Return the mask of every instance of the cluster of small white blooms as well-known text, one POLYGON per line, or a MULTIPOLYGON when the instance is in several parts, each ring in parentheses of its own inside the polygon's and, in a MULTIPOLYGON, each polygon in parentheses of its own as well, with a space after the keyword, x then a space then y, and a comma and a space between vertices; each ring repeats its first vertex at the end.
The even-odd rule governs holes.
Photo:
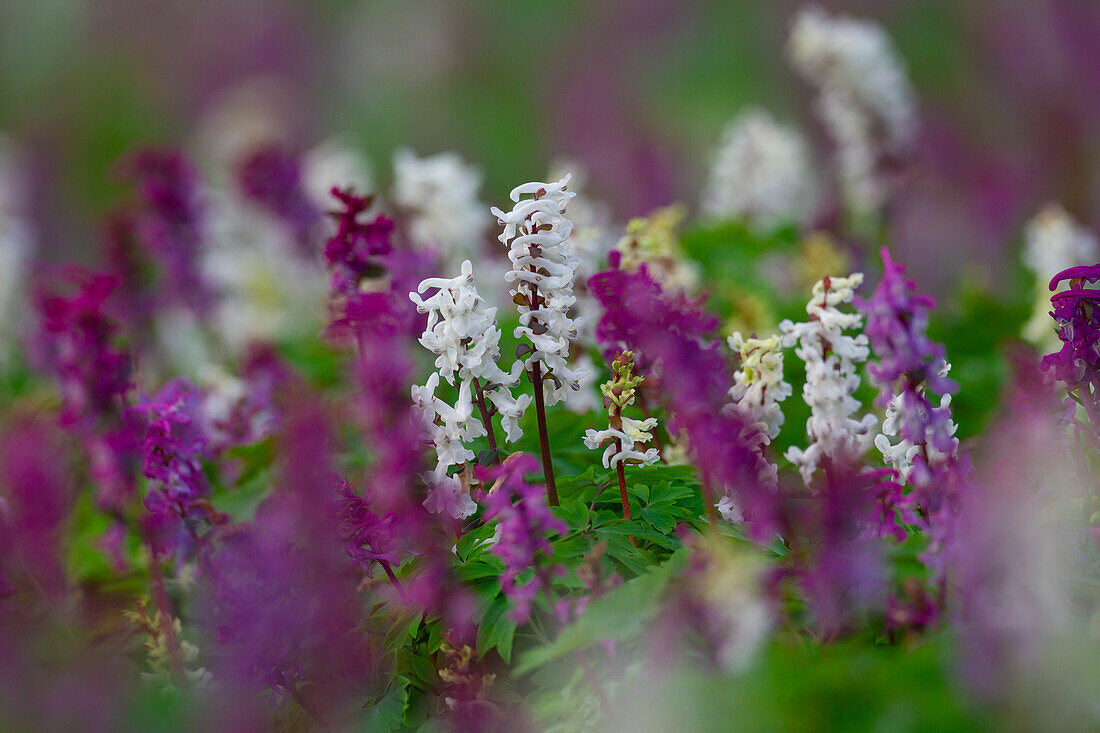
POLYGON ((463 464, 475 457, 475 453, 464 444, 485 434, 484 427, 480 422, 472 420, 473 405, 469 383, 462 383, 457 400, 453 406, 437 397, 435 393, 439 385, 439 374, 432 372, 425 385, 413 385, 412 390, 412 400, 421 411, 426 422, 432 428, 431 432, 437 455, 436 477, 444 476, 448 467, 463 464))
POLYGON ((421 159, 406 148, 395 152, 393 164, 394 178, 392 193, 394 203, 410 214, 409 235, 414 245, 438 248, 445 266, 452 268, 468 257, 476 255, 490 223, 484 204, 477 198, 483 177, 477 168, 465 164, 458 154, 447 152, 421 159))
POLYGON ((864 281, 861 272, 845 278, 824 278, 814 286, 812 297, 807 306, 808 320, 797 324, 785 319, 780 325, 783 347, 797 346, 794 353, 806 363, 806 381, 803 391, 804 400, 811 409, 811 415, 807 422, 808 448, 804 450, 792 446, 786 453, 786 458, 798 467, 804 481, 808 484, 821 459, 851 460, 864 452, 872 440, 870 432, 876 422, 875 416, 870 414, 858 419, 851 417, 860 407, 860 403, 853 395, 861 381, 856 367, 869 356, 868 340, 865 334, 849 335, 844 331, 862 328, 863 319, 859 313, 841 311, 838 306, 852 301, 855 289, 864 281))
MULTIPOLYGON (((742 438, 756 450, 760 459, 759 480, 774 485, 778 480, 778 467, 765 458, 764 449, 778 434, 784 418, 780 403, 793 393, 792 386, 783 380, 783 356, 781 339, 777 334, 763 339, 754 337, 746 338, 738 331, 728 338, 729 347, 740 356, 740 368, 733 374, 733 384, 729 391, 731 403, 728 409, 734 410, 747 421, 742 438)), ((727 492, 716 505, 723 518, 732 524, 741 521, 742 515, 735 498, 727 492)))
POLYGON ((452 279, 430 278, 419 284, 417 293, 410 293, 410 298, 417 306, 419 312, 428 314, 427 324, 419 342, 437 356, 435 364, 441 375, 452 385, 458 380, 464 384, 476 380, 483 393, 500 413, 508 442, 514 442, 523 435, 518 423, 531 401, 531 395, 512 396, 510 389, 518 383, 521 365, 517 361, 509 374, 499 368, 501 332, 496 324, 496 308, 487 306, 475 288, 471 261, 462 262, 460 275, 452 279), (419 294, 436 287, 437 292, 425 300, 419 294))
POLYGON ((220 296, 214 311, 214 326, 223 342, 236 354, 251 341, 303 336, 316 333, 323 322, 328 291, 326 275, 321 258, 304 258, 287 229, 266 213, 242 204, 237 195, 226 189, 213 189, 206 194, 209 228, 201 257, 204 276, 220 296))
POLYGON ((874 23, 845 16, 830 17, 818 7, 809 7, 801 11, 794 22, 788 45, 788 55, 797 72, 819 89, 818 112, 838 147, 840 174, 850 205, 859 212, 873 213, 881 207, 887 193, 876 175, 880 140, 896 148, 908 144, 913 134, 915 115, 914 94, 901 60, 884 30, 874 23))
POLYGON ((602 430, 587 429, 584 436, 584 445, 592 450, 606 445, 602 458, 604 468, 617 468, 620 463, 627 464, 653 465, 661 459, 656 448, 644 448, 644 444, 653 441, 652 431, 658 424, 656 417, 639 420, 621 415, 623 408, 633 404, 636 398, 636 388, 643 380, 642 376, 633 376, 633 353, 624 351, 613 363, 613 377, 600 386, 609 410, 609 428, 602 430))
POLYGON ((577 339, 580 322, 568 315, 576 301, 573 291, 573 279, 581 260, 572 253, 569 240, 573 227, 571 221, 563 215, 573 193, 565 189, 572 177, 567 175, 557 181, 548 183, 534 182, 521 185, 511 191, 510 197, 515 204, 509 213, 493 207, 492 211, 504 228, 499 240, 508 246, 512 268, 504 277, 512 285, 511 294, 518 307, 520 324, 513 334, 528 340, 533 350, 525 357, 524 368, 530 370, 534 363, 541 363, 545 369, 542 387, 548 407, 562 400, 570 389, 577 391, 583 372, 572 368, 567 362, 571 343, 577 339))
MULTIPOLYGON (((1049 316, 1050 304, 1049 280, 1055 275, 1070 267, 1095 263, 1100 257, 1100 244, 1093 233, 1080 225, 1058 203, 1047 204, 1025 227, 1025 245, 1022 254, 1023 263, 1037 277, 1035 304, 1032 315, 1022 330, 1023 338, 1050 351, 1055 350, 1058 339, 1049 316)), ((1061 283, 1060 289, 1068 288, 1068 283, 1061 283)))
POLYGON ((777 225, 802 221, 812 213, 816 200, 816 193, 809 149, 806 140, 795 128, 777 123, 770 113, 763 109, 754 107, 743 112, 727 125, 703 193, 702 208, 704 215, 718 219, 740 219, 757 228, 773 228, 777 225))
POLYGON ((740 367, 734 374, 733 386, 729 390, 730 399, 740 413, 752 420, 759 431, 762 444, 766 445, 777 436, 785 418, 779 404, 793 393, 792 386, 783 380, 783 356, 781 338, 777 334, 764 339, 754 337, 746 338, 738 331, 728 338, 729 347, 740 355, 740 367))
POLYGON ((0 135, 0 366, 7 360, 19 331, 22 310, 19 306, 33 247, 32 229, 26 214, 24 179, 18 155, 13 146, 0 135))
POLYGON ((419 284, 418 291, 408 295, 419 311, 428 315, 426 327, 419 340, 424 347, 436 355, 436 368, 426 385, 413 387, 413 399, 421 408, 430 427, 437 454, 437 463, 430 482, 432 490, 425 505, 432 511, 448 511, 458 518, 469 516, 476 506, 469 497, 469 487, 458 479, 447 475, 449 467, 463 465, 474 458, 474 452, 465 446, 469 441, 487 434, 486 426, 473 416, 475 394, 479 390, 499 412, 507 440, 512 443, 523 435, 519 422, 531 401, 530 395, 513 396, 511 390, 518 382, 521 363, 517 362, 509 374, 499 368, 501 333, 496 324, 496 308, 487 306, 475 288, 471 261, 464 260, 459 275, 453 278, 428 278, 419 284), (450 384, 459 386, 459 401, 453 407, 435 395, 441 375, 450 384), (432 288, 436 291, 426 299, 420 295, 432 288))
MULTIPOLYGON (((551 164, 549 180, 557 180, 571 174, 570 187, 576 195, 569 205, 570 220, 573 224, 573 230, 569 240, 570 250, 579 260, 574 277, 574 293, 576 300, 573 310, 578 333, 575 345, 584 348, 596 346, 595 327, 602 313, 602 307, 586 286, 588 279, 603 269, 608 254, 618 239, 612 226, 609 206, 580 192, 584 182, 583 168, 575 161, 559 160, 551 164)), ((578 376, 578 390, 566 390, 563 403, 567 410, 580 414, 598 409, 600 405, 596 384, 597 369, 589 353, 582 351, 573 360, 574 369, 578 376)))
MULTIPOLYGON (((588 278, 603 270, 608 254, 618 241, 619 231, 613 226, 609 206, 582 193, 585 178, 583 166, 572 161, 558 161, 551 164, 549 179, 556 180, 570 174, 570 187, 577 196, 569 203, 569 217, 573 224, 573 232, 569 239, 569 249, 579 260, 573 280, 573 292, 577 300, 572 309, 577 316, 577 342, 583 347, 596 347, 596 323, 603 312, 601 305, 587 289, 588 278)), ((585 384, 582 380, 581 391, 565 396, 565 407, 576 413, 586 412, 598 404, 595 391, 595 376, 585 384)))
MULTIPOLYGON (((874 445, 881 452, 884 462, 895 469, 903 482, 907 481, 913 459, 922 448, 903 438, 894 443, 893 439, 899 435, 899 399, 896 395, 887 405, 880 433, 874 438, 874 445)), ((937 465, 947 458, 957 454, 958 440, 952 436, 952 449, 950 454, 943 454, 934 447, 930 428, 926 448, 928 452, 927 458, 929 465, 937 465)), ((948 409, 951 403, 951 394, 941 396, 939 408, 948 409)), ((948 435, 954 436, 957 430, 957 425, 952 419, 947 422, 948 435)), ((952 366, 946 361, 939 375, 946 377, 952 366)))
POLYGON ((591 429, 587 429, 583 441, 586 447, 593 449, 606 445, 602 458, 604 468, 615 468, 621 463, 648 466, 657 463, 660 459, 658 451, 653 447, 638 450, 652 440, 652 431, 657 425, 657 418, 638 420, 620 416, 621 428, 617 429, 613 427, 598 431, 591 429), (621 449, 616 444, 615 439, 621 440, 621 449))

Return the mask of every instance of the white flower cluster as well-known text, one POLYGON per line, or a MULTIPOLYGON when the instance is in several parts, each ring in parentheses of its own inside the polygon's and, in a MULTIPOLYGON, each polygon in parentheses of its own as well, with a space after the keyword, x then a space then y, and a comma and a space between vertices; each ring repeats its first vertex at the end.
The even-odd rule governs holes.
MULTIPOLYGON (((1100 244, 1093 233, 1080 225, 1059 204, 1052 203, 1045 206, 1025 227, 1025 245, 1022 254, 1023 263, 1037 277, 1035 304, 1032 315, 1021 332, 1024 338, 1048 351, 1055 350, 1058 339, 1049 316, 1050 304, 1049 280, 1058 273, 1070 267, 1096 263, 1100 258, 1100 244)), ((1069 284, 1063 283, 1060 287, 1065 288, 1069 284)))
POLYGON ((752 226, 765 229, 792 222, 800 222, 812 213, 816 194, 809 150, 806 140, 795 128, 779 124, 766 110, 754 107, 743 112, 728 124, 723 134, 723 143, 716 155, 703 195, 702 208, 705 215, 715 218, 742 219, 752 226))
POLYGON ((515 336, 527 339, 532 347, 523 364, 528 371, 536 361, 545 367, 542 386, 547 407, 564 399, 567 389, 577 390, 584 370, 574 370, 567 362, 571 342, 577 339, 580 322, 568 316, 576 300, 573 291, 573 280, 581 259, 572 254, 569 240, 573 225, 564 215, 568 201, 575 195, 565 189, 571 177, 567 175, 557 181, 549 183, 534 182, 521 185, 511 191, 510 197, 515 204, 509 213, 493 207, 492 211, 504 228, 499 240, 508 246, 512 268, 504 277, 512 286, 511 293, 520 313, 520 326, 515 329, 515 336), (527 194, 533 198, 522 199, 527 194))
MULTIPOLYGON (((207 230, 201 257, 203 274, 220 296, 214 310, 214 325, 223 343, 235 354, 254 340, 293 339, 316 333, 324 320, 329 291, 327 272, 321 257, 305 257, 286 226, 269 213, 243 202, 232 186, 215 182, 231 178, 229 168, 244 152, 264 143, 264 139, 248 140, 248 145, 227 158, 225 171, 215 173, 212 184, 204 192, 207 230)), ((332 207, 331 187, 352 187, 357 191, 368 191, 372 182, 369 166, 357 149, 338 137, 326 140, 302 155, 301 182, 310 201, 321 212, 332 207)), ((327 232, 333 225, 328 221, 323 222, 327 232)))
MULTIPOLYGON (((740 356, 740 367, 734 374, 733 384, 728 392, 732 403, 726 408, 736 412, 747 421, 742 437, 759 455, 758 479, 773 486, 778 480, 778 467, 766 459, 765 448, 778 434, 784 418, 780 403, 793 393, 792 386, 783 380, 783 356, 781 339, 777 334, 765 339, 753 337, 745 339, 739 331, 728 338, 729 347, 740 356)), ((735 497, 727 492, 715 505, 723 519, 732 524, 742 522, 743 516, 735 497)))
POLYGON ((864 281, 861 272, 845 278, 824 278, 814 286, 812 296, 807 306, 808 320, 797 324, 785 319, 780 325, 783 347, 797 346, 794 353, 805 362, 807 376, 802 395, 812 411, 806 427, 810 445, 804 450, 792 446, 786 453, 786 458, 798 467, 804 481, 808 484, 822 459, 851 460, 867 449, 871 440, 870 430, 876 422, 874 414, 858 419, 851 417, 861 404, 853 395, 861 381, 856 367, 869 356, 868 340, 865 334, 849 335, 844 331, 862 328, 863 319, 859 313, 841 311, 838 306, 852 301, 855 289, 864 281))
POLYGON ((642 420, 633 419, 622 415, 622 409, 634 403, 636 398, 636 387, 643 381, 641 376, 633 376, 633 354, 624 351, 613 363, 613 378, 601 385, 601 391, 606 399, 609 411, 609 428, 602 430, 587 429, 584 436, 584 445, 590 449, 597 449, 606 444, 602 459, 604 468, 616 468, 621 464, 639 464, 645 466, 653 465, 661 459, 658 451, 652 447, 640 450, 653 439, 652 430, 657 427, 657 419, 652 417, 642 420))
POLYGON ((657 425, 657 419, 652 417, 642 420, 638 420, 623 416, 620 419, 621 428, 610 427, 599 431, 592 429, 586 430, 583 441, 587 448, 596 449, 607 444, 602 457, 602 463, 605 468, 615 468, 621 463, 648 466, 657 463, 660 459, 658 451, 651 447, 638 450, 653 439, 652 431, 657 425), (617 438, 621 443, 621 448, 615 444, 617 438))
POLYGON ((734 374, 733 384, 729 391, 731 401, 739 412, 751 420, 759 431, 762 444, 766 445, 777 436, 784 421, 784 417, 780 403, 792 394, 792 386, 783 380, 783 357, 781 338, 777 335, 762 339, 754 337, 744 338, 740 332, 735 332, 728 340, 729 347, 741 357, 740 367, 734 374))
POLYGON ((421 158, 405 148, 395 152, 393 164, 394 178, 392 193, 394 203, 410 214, 409 235, 415 245, 438 248, 445 267, 454 268, 464 259, 477 255, 490 223, 484 204, 477 197, 483 178, 477 168, 465 164, 457 154, 449 152, 421 158))
POLYGON ((33 247, 32 231, 25 210, 24 181, 17 153, 12 145, 0 136, 0 366, 8 357, 20 330, 21 310, 19 306, 33 247))
POLYGON ((424 386, 413 386, 413 401, 421 408, 431 431, 437 454, 437 464, 429 482, 437 492, 446 492, 450 499, 443 496, 428 496, 432 506, 462 507, 463 517, 473 512, 473 501, 456 501, 455 491, 459 486, 457 477, 448 477, 448 468, 468 463, 476 455, 465 444, 488 433, 480 419, 474 419, 474 401, 478 391, 496 407, 509 443, 523 436, 518 423, 532 398, 525 394, 516 399, 509 389, 518 383, 520 363, 515 364, 510 374, 498 368, 500 332, 496 325, 496 308, 486 306, 474 285, 471 261, 467 260, 461 264, 461 273, 455 278, 429 278, 420 283, 417 293, 409 293, 419 312, 428 314, 426 328, 419 340, 424 347, 436 355, 436 369, 424 386), (458 400, 453 407, 435 395, 441 376, 450 384, 459 386, 458 400), (430 289, 437 289, 431 296, 422 299, 421 294, 430 289))
MULTIPOLYGON (((903 438, 894 443, 892 439, 898 437, 900 412, 899 399, 896 395, 887 405, 880 433, 874 438, 874 445, 882 454, 885 463, 897 470, 899 477, 903 482, 907 481, 914 458, 922 448, 903 438)), ((927 460, 930 465, 935 465, 950 457, 937 451, 933 445, 931 430, 929 430, 926 446, 928 453, 927 460)), ((941 396, 939 408, 948 409, 951 403, 951 394, 941 396)), ((954 437, 958 426, 950 419, 947 423, 948 434, 954 437)), ((945 362, 939 376, 947 376, 951 367, 950 363, 945 362)), ((958 440, 952 437, 952 455, 957 454, 958 440)))
POLYGON ((909 143, 913 133, 915 114, 914 94, 901 61, 884 30, 874 23, 845 16, 829 17, 820 8, 810 7, 801 11, 795 20, 788 43, 788 55, 797 72, 819 90, 818 112, 838 148, 840 174, 850 206, 861 213, 875 213, 885 201, 886 192, 876 173, 881 141, 890 147, 901 147, 909 143))
POLYGON ((296 337, 318 332, 324 316, 328 289, 324 267, 320 258, 304 258, 286 228, 265 212, 243 205, 236 194, 224 189, 209 189, 206 195, 208 236, 204 240, 201 262, 204 276, 220 296, 214 309, 214 325, 222 341, 236 354, 252 341, 296 337))
MULTIPOLYGON (((752 337, 745 339, 739 331, 728 338, 729 347, 740 355, 740 367, 734 374, 733 384, 729 391, 732 407, 747 420, 745 439, 760 452, 777 436, 784 421, 784 416, 780 403, 793 393, 792 386, 783 380, 783 361, 782 342, 780 336, 774 335, 765 339, 752 337)), ((774 465, 768 464, 768 478, 775 482, 777 469, 774 465)))

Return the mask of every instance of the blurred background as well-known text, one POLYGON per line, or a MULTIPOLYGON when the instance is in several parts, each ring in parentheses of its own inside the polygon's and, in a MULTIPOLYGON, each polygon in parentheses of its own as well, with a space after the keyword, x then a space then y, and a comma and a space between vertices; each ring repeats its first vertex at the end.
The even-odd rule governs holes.
MULTIPOLYGON (((338 133, 367 155, 376 184, 388 185, 393 150, 406 145, 422 155, 453 149, 485 172, 481 200, 500 204, 515 183, 543 176, 551 160, 564 156, 584 162, 588 192, 610 203, 618 220, 681 200, 694 209, 723 125, 746 105, 758 104, 820 138, 810 92, 787 64, 784 46, 792 18, 802 1, 726 2, 699 0, 485 0, 463 3, 434 0, 218 0, 6 0, 0 4, 0 133, 17 143, 32 172, 28 206, 46 259, 93 262, 98 219, 124 188, 114 173, 119 158, 137 144, 180 145, 200 156, 245 124, 267 125, 300 150, 338 133)), ((911 177, 891 212, 889 237, 924 287, 942 295, 964 280, 994 289, 1018 251, 1022 224, 1053 199, 1089 227, 1100 223, 1100 4, 1087 0, 851 0, 818 4, 881 22, 895 42, 917 91, 921 125, 911 177)))

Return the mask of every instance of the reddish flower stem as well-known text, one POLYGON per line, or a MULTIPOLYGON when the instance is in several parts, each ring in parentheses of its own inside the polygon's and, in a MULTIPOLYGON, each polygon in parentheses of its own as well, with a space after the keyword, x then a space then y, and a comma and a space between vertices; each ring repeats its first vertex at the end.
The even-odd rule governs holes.
POLYGON ((489 411, 486 404, 482 387, 479 380, 475 377, 473 381, 475 392, 475 398, 480 414, 482 422, 486 430, 489 447, 494 453, 494 464, 500 464, 500 458, 497 452, 497 446, 494 429, 489 411))
MULTIPOLYGON (((619 487, 624 516, 627 521, 632 521, 631 511, 626 486, 624 463, 620 460, 616 466, 619 487)), ((622 442, 620 438, 615 438, 616 453, 622 453, 622 442)), ((629 540, 637 548, 637 541, 633 536, 629 536, 629 540)))
POLYGON ((533 386, 535 406, 539 432, 540 448, 549 505, 555 507, 559 505, 549 445, 542 383, 541 364, 538 360, 532 362, 531 369, 529 376, 533 386))

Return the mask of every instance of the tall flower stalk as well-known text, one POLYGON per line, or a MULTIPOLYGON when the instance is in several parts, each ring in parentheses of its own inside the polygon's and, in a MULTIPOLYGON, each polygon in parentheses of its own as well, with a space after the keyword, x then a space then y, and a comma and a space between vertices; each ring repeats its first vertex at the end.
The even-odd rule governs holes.
POLYGON ((879 362, 869 366, 870 375, 880 389, 879 404, 887 405, 887 419, 883 427, 885 433, 898 433, 903 440, 894 447, 884 435, 875 440, 887 461, 899 469, 899 478, 909 484, 911 492, 902 503, 903 514, 929 531, 933 541, 928 557, 933 557, 948 539, 958 510, 959 470, 957 447, 948 399, 934 407, 929 396, 930 391, 947 397, 957 388, 946 376, 948 367, 943 347, 928 339, 926 332, 934 301, 930 296, 918 293, 914 282, 905 276, 905 267, 893 262, 885 248, 882 253, 884 267, 883 276, 872 298, 860 305, 867 315, 867 333, 879 362))
POLYGON ((564 214, 568 202, 575 194, 565 191, 571 177, 567 175, 553 183, 532 182, 515 187, 509 195, 515 206, 507 213, 495 207, 491 210, 504 228, 498 239, 508 246, 512 269, 504 278, 514 285, 510 291, 519 310, 520 324, 515 330, 515 337, 528 340, 517 352, 524 356, 524 367, 532 384, 540 438, 540 448, 549 503, 554 507, 559 504, 550 452, 545 410, 564 398, 567 389, 579 389, 579 380, 584 374, 571 368, 567 362, 571 341, 577 340, 579 323, 567 314, 575 302, 572 285, 580 259, 572 254, 568 239, 574 226, 564 214))
POLYGON ((604 468, 616 468, 624 516, 628 521, 632 519, 626 484, 624 466, 629 463, 647 466, 657 463, 661 457, 655 447, 639 450, 639 445, 653 440, 652 430, 657 427, 657 419, 652 417, 640 420, 623 416, 622 410, 636 401, 636 388, 644 381, 644 376, 633 374, 634 356, 631 351, 623 351, 615 358, 612 365, 613 377, 600 386, 609 415, 609 428, 602 430, 587 429, 584 440, 586 446, 594 450, 606 445, 602 459, 604 468))
POLYGON ((869 356, 868 337, 861 333, 851 335, 845 331, 860 329, 863 323, 862 314, 839 310, 839 306, 852 302, 855 290, 862 283, 863 275, 857 272, 847 278, 825 277, 814 286, 812 297, 806 307, 808 320, 797 324, 785 319, 780 325, 784 347, 796 346, 795 352, 806 364, 806 381, 802 394, 812 413, 805 428, 811 444, 805 449, 792 446, 785 456, 797 466, 805 483, 810 485, 814 473, 826 458, 830 464, 850 463, 868 448, 872 440, 870 431, 876 421, 875 415, 853 418, 861 403, 853 396, 861 381, 856 367, 869 356))
MULTIPOLYGON (((777 334, 767 338, 745 337, 738 331, 728 338, 729 347, 740 357, 740 366, 733 375, 733 384, 729 390, 730 404, 725 408, 740 415, 746 424, 741 437, 753 447, 759 458, 758 476, 761 482, 773 486, 778 485, 778 467, 766 456, 766 448, 778 435, 784 420, 781 402, 792 394, 792 386, 783 380, 783 356, 781 339, 777 334)), ((732 523, 741 521, 741 513, 733 495, 728 491, 719 501, 718 510, 725 520, 732 523)))

